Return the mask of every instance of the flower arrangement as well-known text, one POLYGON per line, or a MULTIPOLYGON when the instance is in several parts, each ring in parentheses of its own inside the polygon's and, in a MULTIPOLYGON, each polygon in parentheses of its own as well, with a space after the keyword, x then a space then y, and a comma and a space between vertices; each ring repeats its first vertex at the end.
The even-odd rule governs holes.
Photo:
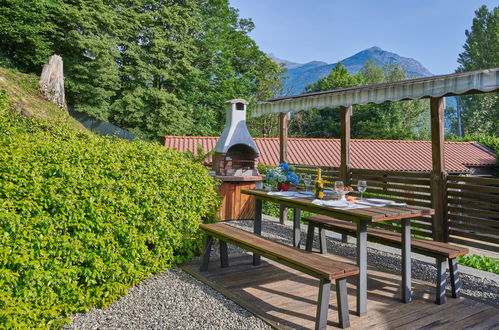
MULTIPOLYGON (((300 176, 294 172, 295 168, 284 162, 275 168, 269 170, 266 175, 266 181, 270 183, 275 181, 278 185, 285 186, 286 182, 291 183, 295 185, 298 185, 300 181, 300 176)), ((282 190, 287 190, 286 188, 282 190)))

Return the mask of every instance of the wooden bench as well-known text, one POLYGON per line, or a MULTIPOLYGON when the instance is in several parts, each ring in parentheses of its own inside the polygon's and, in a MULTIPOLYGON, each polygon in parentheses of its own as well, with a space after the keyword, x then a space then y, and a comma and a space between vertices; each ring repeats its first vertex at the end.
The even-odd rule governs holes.
POLYGON ((207 237, 204 254, 200 270, 207 271, 213 238, 218 238, 220 242, 220 253, 221 267, 228 267, 229 263, 227 249, 227 242, 234 245, 303 272, 320 280, 319 293, 315 329, 325 329, 327 324, 327 317, 329 306, 330 284, 333 279, 336 283, 336 292, 338 304, 339 327, 344 328, 350 327, 346 281, 347 277, 358 274, 360 270, 354 265, 332 260, 321 255, 311 253, 268 240, 258 235, 221 223, 201 224, 199 228, 206 232, 207 237))
MULTIPOLYGON (((411 238, 411 251, 424 255, 436 258, 437 272, 436 295, 436 303, 441 304, 445 303, 446 267, 447 259, 449 264, 450 279, 452 291, 452 297, 456 298, 459 297, 461 288, 456 257, 470 253, 467 248, 457 246, 442 242, 415 238, 411 238)), ((306 250, 311 252, 316 226, 319 230, 320 248, 320 252, 324 254, 327 253, 325 230, 329 230, 346 235, 356 236, 356 225, 347 221, 335 219, 330 217, 317 215, 317 216, 305 216, 301 219, 309 223, 306 244, 306 250)), ((376 228, 368 228, 367 240, 394 247, 401 247, 401 235, 398 233, 376 228)))

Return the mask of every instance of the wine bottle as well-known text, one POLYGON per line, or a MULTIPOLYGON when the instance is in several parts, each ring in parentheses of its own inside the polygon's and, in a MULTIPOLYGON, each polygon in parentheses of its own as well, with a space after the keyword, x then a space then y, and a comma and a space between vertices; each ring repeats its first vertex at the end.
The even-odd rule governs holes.
POLYGON ((321 173, 321 168, 318 168, 317 172, 317 176, 315 182, 314 193, 315 197, 319 199, 323 199, 324 197, 324 181, 322 180, 321 173))

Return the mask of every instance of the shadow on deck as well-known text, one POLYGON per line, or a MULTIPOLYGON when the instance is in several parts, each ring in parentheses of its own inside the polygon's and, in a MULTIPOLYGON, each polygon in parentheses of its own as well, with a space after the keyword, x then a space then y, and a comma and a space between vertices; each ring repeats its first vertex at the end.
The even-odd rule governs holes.
MULTIPOLYGON (((263 259, 260 266, 252 266, 252 258, 249 253, 230 257, 230 267, 220 269, 220 261, 212 257, 209 270, 205 272, 199 272, 199 260, 193 261, 182 266, 183 270, 200 280, 278 329, 292 329, 314 328, 318 287, 318 280, 307 275, 267 259, 263 259)), ((499 328, 499 307, 465 297, 454 299, 448 294, 447 302, 443 305, 437 305, 434 301, 435 295, 433 286, 413 279, 413 302, 406 304, 402 303, 400 289, 400 276, 380 271, 369 266, 368 279, 368 314, 360 318, 354 314, 356 307, 356 292, 354 284, 355 276, 348 283, 348 299, 352 329, 416 329, 420 328, 431 329, 490 329, 499 328)), ((328 327, 338 327, 336 296, 333 283, 328 318, 328 327)), ((331 254, 329 257, 337 260, 352 261, 331 254)))

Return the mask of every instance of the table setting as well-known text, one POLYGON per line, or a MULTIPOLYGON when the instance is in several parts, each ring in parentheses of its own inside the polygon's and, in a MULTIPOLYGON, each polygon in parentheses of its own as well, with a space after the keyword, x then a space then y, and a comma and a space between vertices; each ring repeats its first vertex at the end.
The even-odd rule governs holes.
POLYGON ((386 199, 374 198, 363 199, 363 194, 368 188, 366 180, 359 180, 357 184, 357 189, 360 194, 360 199, 354 196, 346 196, 354 191, 353 187, 345 185, 343 181, 339 180, 334 182, 332 191, 324 189, 324 185, 329 182, 322 179, 319 167, 315 182, 310 174, 305 174, 302 178, 294 172, 294 168, 282 162, 276 169, 270 170, 266 177, 267 184, 265 186, 265 190, 269 196, 276 196, 286 198, 299 198, 314 199, 311 201, 314 205, 329 207, 342 210, 351 209, 357 209, 373 207, 396 206, 402 207, 408 205, 405 203, 398 203, 394 201, 386 199), (296 186, 303 180, 305 188, 287 186, 283 190, 283 182, 293 183, 296 186), (315 183, 313 191, 307 189, 313 181, 315 183), (272 188, 277 181, 277 192, 272 188))

